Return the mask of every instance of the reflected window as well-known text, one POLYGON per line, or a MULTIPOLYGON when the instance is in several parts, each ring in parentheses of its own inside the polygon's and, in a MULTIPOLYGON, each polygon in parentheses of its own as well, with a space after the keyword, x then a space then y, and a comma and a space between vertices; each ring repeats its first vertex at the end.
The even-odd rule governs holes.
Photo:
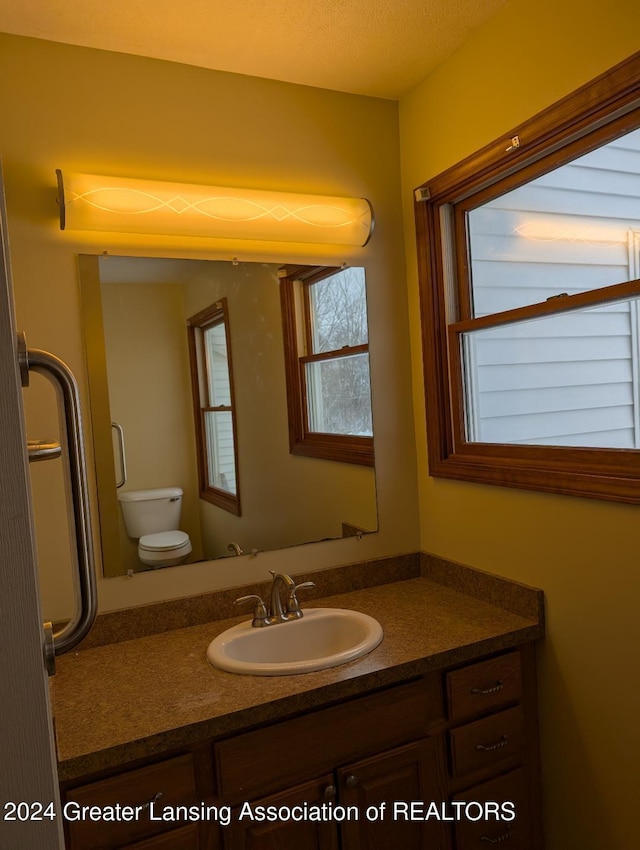
POLYGON ((373 441, 365 277, 363 268, 322 268, 283 268, 281 276, 281 292, 285 337, 285 351, 289 406, 290 446, 293 453, 365 465, 373 465, 373 441))
POLYGON ((240 505, 238 485, 237 443, 235 410, 227 302, 224 298, 188 319, 189 345, 193 391, 201 498, 240 516, 240 505))

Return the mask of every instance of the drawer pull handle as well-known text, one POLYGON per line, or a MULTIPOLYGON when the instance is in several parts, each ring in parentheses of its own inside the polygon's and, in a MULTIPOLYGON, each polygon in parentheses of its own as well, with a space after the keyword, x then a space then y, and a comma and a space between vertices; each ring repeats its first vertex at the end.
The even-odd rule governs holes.
POLYGON ((346 779, 345 785, 346 783, 347 788, 353 788, 358 785, 358 780, 356 776, 354 775, 349 775, 346 779))
POLYGON ((508 746, 508 737, 505 733, 496 743, 489 745, 477 744, 475 749, 481 751, 486 751, 486 752, 498 750, 508 746))
POLYGON ((150 809, 152 805, 159 801, 164 795, 163 792, 159 791, 149 800, 143 805, 143 809, 150 809))
POLYGON ((496 684, 491 687, 483 689, 477 688, 472 688, 469 692, 473 695, 480 695, 484 696, 493 694, 498 692, 503 689, 504 685, 503 680, 497 680, 496 684))
POLYGON ((323 796, 325 800, 332 800, 336 798, 337 794, 337 790, 334 785, 330 785, 325 788, 323 796))
POLYGON ((488 842, 492 844, 499 844, 504 842, 508 840, 511 836, 511 832, 507 831, 501 835, 496 838, 491 838, 487 836, 481 836, 480 841, 488 842))

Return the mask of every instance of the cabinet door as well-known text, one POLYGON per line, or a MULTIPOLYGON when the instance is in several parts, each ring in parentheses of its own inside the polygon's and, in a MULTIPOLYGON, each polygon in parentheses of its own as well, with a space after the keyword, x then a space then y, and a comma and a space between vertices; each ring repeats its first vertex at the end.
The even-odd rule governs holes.
POLYGON ((305 808, 309 812, 310 807, 325 807, 325 813, 335 802, 336 791, 333 777, 327 776, 319 779, 247 804, 234 810, 231 825, 223 832, 224 850, 338 850, 338 837, 336 824, 326 816, 321 820, 304 819, 300 820, 286 819, 289 811, 296 817, 302 817, 305 808))
POLYGON ((432 737, 353 764, 338 771, 339 798, 342 806, 356 806, 360 815, 357 821, 346 821, 341 824, 342 846, 351 850, 388 850, 395 847, 404 850, 448 850, 452 844, 448 824, 433 819, 425 820, 421 815, 431 801, 442 803, 446 794, 442 772, 444 744, 440 737, 432 737), (412 811, 411 802, 418 804, 412 811))
POLYGON ((66 791, 66 801, 74 804, 74 813, 96 807, 104 812, 117 806, 127 807, 135 813, 126 820, 109 820, 105 817, 97 821, 78 815, 78 819, 65 823, 68 831, 67 842, 68 850, 107 850, 124 847, 170 829, 172 825, 162 820, 158 813, 165 807, 189 806, 197 803, 196 786, 193 757, 190 753, 133 770, 66 791))

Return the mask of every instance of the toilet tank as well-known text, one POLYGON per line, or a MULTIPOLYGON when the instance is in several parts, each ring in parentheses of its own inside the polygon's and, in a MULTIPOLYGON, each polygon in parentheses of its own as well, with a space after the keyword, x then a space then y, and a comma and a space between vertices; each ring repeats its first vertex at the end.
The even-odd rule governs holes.
POLYGON ((117 497, 120 504, 127 533, 131 538, 138 539, 145 535, 179 529, 183 491, 180 487, 164 488, 118 492, 117 497))

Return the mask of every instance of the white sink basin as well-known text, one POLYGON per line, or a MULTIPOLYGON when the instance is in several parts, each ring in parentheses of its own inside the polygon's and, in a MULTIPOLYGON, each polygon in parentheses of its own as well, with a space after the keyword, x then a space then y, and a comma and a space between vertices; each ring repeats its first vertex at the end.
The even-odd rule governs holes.
POLYGON ((254 629, 249 621, 228 629, 213 640, 207 651, 207 658, 213 666, 234 673, 268 676, 291 675, 330 668, 358 658, 373 650, 383 639, 383 631, 379 623, 370 616, 351 610, 329 608, 305 609, 302 619, 254 629))

